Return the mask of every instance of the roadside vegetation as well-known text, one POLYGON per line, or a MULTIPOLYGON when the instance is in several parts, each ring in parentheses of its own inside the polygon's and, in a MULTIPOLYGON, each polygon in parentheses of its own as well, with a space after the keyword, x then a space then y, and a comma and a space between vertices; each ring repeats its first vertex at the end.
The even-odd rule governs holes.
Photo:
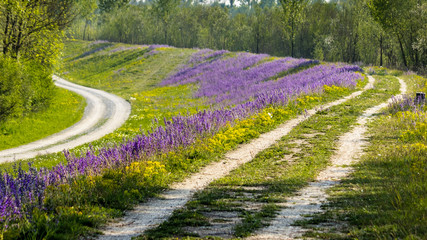
POLYGON ((53 95, 49 106, 42 110, 36 112, 32 112, 20 117, 11 118, 4 122, 0 127, 0 150, 8 149, 29 143, 43 138, 58 132, 70 126, 79 121, 82 117, 84 112, 85 104, 84 98, 67 90, 59 88, 55 88, 51 91, 53 95))
MULTIPOLYGON (((366 109, 383 102, 398 92, 399 84, 395 78, 383 79, 379 78, 372 89, 366 91, 359 96, 341 104, 319 112, 298 125, 286 136, 269 148, 260 153, 250 162, 233 171, 230 175, 217 180, 204 190, 197 193, 193 199, 182 209, 175 211, 171 218, 155 229, 149 231, 139 239, 174 239, 184 237, 191 237, 195 239, 209 237, 233 238, 246 237, 250 235, 260 228, 265 227, 280 209, 280 204, 315 178, 318 172, 325 168, 338 144, 339 136, 350 130, 360 114, 366 109)), ((329 90, 331 94, 341 96, 349 91, 340 87, 329 90)))
POLYGON ((63 45, 62 40, 65 28, 69 27, 74 19, 84 16, 84 4, 78 4, 74 1, 69 0, 59 1, 18 1, 1 0, 0 5, 0 98, 0 150, 17 146, 36 140, 60 131, 78 121, 83 112, 84 100, 64 90, 59 90, 53 85, 52 74, 55 66, 58 62, 58 57, 63 45))
POLYGON ((278 124, 323 102, 341 97, 356 89, 356 83, 362 76, 356 72, 361 68, 339 64, 313 64, 308 60, 272 58, 266 55, 206 50, 184 50, 163 46, 119 46, 103 42, 88 43, 84 42, 75 42, 70 44, 82 44, 86 50, 75 51, 75 56, 66 56, 62 75, 70 77, 79 76, 89 85, 95 84, 126 97, 132 104, 132 117, 121 129, 90 146, 66 152, 64 160, 37 161, 31 166, 14 167, 14 171, 3 172, 0 185, 4 194, 1 214, 3 237, 8 238, 40 237, 53 238, 72 238, 92 233, 109 218, 120 215, 135 204, 155 195, 171 183, 182 179, 206 164, 217 159, 227 151, 271 129, 278 124), (254 89, 252 83, 242 89, 248 93, 230 95, 228 81, 212 85, 202 81, 217 81, 247 74, 260 89, 254 89), (132 77, 127 78, 129 89, 116 89, 108 83, 100 84, 100 80, 114 78, 118 73, 114 67, 122 69, 119 73, 146 77, 146 82, 139 80, 132 84, 132 77), (158 80, 151 79, 149 75, 142 75, 140 71, 148 71, 166 59, 182 66, 168 75, 159 68, 153 68, 164 77, 154 75, 158 80), (99 69, 89 63, 91 58, 100 64, 99 69), (253 71, 270 66, 272 71, 253 71), (299 68, 301 63, 310 65, 294 71, 289 70, 299 68), (193 82, 184 81, 198 78, 201 73, 204 77, 193 82), (113 55, 118 46, 122 50, 119 55, 113 55), (12 214, 9 209, 17 209, 12 214))
POLYGON ((410 73, 401 76, 408 84, 409 90, 408 95, 402 99, 397 99, 379 116, 369 124, 369 139, 370 143, 360 163, 355 166, 356 170, 352 175, 341 184, 331 189, 329 202, 325 207, 326 213, 315 215, 312 220, 302 223, 312 231, 306 236, 327 239, 425 239, 427 235, 427 226, 426 222, 427 210, 426 198, 427 194, 426 180, 427 176, 427 164, 426 108, 425 103, 417 103, 414 98, 416 91, 427 92, 427 79, 410 73))

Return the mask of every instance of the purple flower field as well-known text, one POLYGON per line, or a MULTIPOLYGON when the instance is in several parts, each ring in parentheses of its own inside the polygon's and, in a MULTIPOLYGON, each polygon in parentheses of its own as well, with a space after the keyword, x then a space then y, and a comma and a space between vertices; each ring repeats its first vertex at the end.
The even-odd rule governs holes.
POLYGON ((212 136, 229 123, 239 119, 244 119, 263 110, 269 106, 284 106, 291 102, 299 95, 322 91, 324 85, 332 85, 348 87, 356 85, 356 80, 361 78, 359 67, 353 66, 332 64, 324 65, 318 65, 278 79, 273 78, 280 73, 304 66, 308 66, 317 62, 312 60, 287 58, 258 63, 269 56, 243 53, 227 58, 227 51, 214 51, 205 49, 195 53, 186 66, 173 75, 163 81, 161 85, 172 85, 194 83, 200 84, 199 90, 195 93, 195 97, 205 97, 212 98, 215 103, 226 103, 224 108, 201 111, 193 115, 185 116, 176 116, 169 120, 164 119, 164 125, 115 146, 100 149, 98 155, 91 149, 79 158, 65 151, 67 163, 58 165, 50 169, 37 169, 31 168, 26 173, 19 168, 15 169, 15 174, 0 172, 0 223, 7 223, 22 218, 31 218, 32 209, 36 208, 43 209, 44 194, 46 187, 66 183, 75 178, 82 175, 100 175, 107 169, 127 166, 133 162, 143 160, 155 155, 168 152, 194 144, 199 139, 212 136))

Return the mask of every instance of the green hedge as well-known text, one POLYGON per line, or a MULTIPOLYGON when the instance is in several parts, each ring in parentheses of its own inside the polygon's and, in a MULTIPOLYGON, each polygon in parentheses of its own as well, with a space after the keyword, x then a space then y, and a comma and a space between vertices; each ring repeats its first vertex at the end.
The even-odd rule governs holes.
POLYGON ((15 116, 19 116, 33 111, 37 111, 47 106, 52 95, 53 87, 53 82, 51 76, 51 69, 42 66, 30 60, 22 61, 18 61, 15 59, 3 56, 0 56, 0 124, 9 118, 15 116))

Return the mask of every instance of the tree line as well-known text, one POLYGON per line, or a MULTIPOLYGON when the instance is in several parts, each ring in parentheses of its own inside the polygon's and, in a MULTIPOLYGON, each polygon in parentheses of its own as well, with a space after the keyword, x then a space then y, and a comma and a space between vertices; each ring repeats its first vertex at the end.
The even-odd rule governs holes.
POLYGON ((277 56, 287 56, 311 58, 322 60, 369 64, 409 69, 425 73, 427 62, 427 25, 426 0, 332 0, 328 2, 321 0, 240 0, 237 5, 235 0, 229 0, 225 3, 215 2, 211 4, 190 0, 148 0, 144 1, 126 0, 99 0, 97 5, 89 15, 75 22, 68 34, 78 39, 91 40, 105 40, 135 44, 166 44, 177 47, 223 49, 234 51, 246 51, 258 53, 266 53, 277 56))

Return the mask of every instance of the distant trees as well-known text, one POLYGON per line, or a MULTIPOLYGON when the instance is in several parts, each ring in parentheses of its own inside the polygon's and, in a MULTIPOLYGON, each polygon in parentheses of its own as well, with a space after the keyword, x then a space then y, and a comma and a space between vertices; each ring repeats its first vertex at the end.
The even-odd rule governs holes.
POLYGON ((167 45, 168 43, 168 32, 169 22, 171 18, 171 16, 175 9, 179 4, 179 0, 153 0, 152 9, 153 12, 155 17, 156 17, 161 21, 163 25, 164 37, 164 41, 167 45))
POLYGON ((294 53, 295 37, 298 25, 304 20, 305 7, 307 6, 308 2, 308 0, 279 0, 280 2, 281 7, 283 11, 284 19, 284 25, 286 30, 290 32, 291 52, 291 56, 294 57, 294 53))
POLYGON ((101 12, 110 12, 116 9, 120 8, 124 6, 130 2, 130 0, 98 0, 98 7, 101 12))
POLYGON ((426 41, 425 43, 427 28, 427 18, 426 14, 427 2, 425 1, 413 0, 400 1, 396 0, 368 0, 367 3, 371 14, 374 20, 380 24, 385 31, 393 35, 397 39, 404 66, 408 68, 410 65, 420 67, 427 65, 426 46, 426 41))
POLYGON ((90 39, 98 39, 145 44, 162 43, 180 47, 195 47, 266 53, 274 55, 313 58, 329 61, 362 62, 366 64, 376 64, 421 70, 426 67, 426 1, 412 0, 405 1, 399 7, 399 0, 355 0, 337 1, 311 0, 265 0, 257 1, 239 0, 241 6, 235 6, 236 0, 225 3, 202 4, 198 1, 153 0, 142 2, 132 1, 108 12, 96 11, 96 24, 90 25, 86 31, 84 19, 75 23, 71 31, 76 38, 86 38, 90 33, 90 39), (391 21, 391 16, 396 17, 391 21))

